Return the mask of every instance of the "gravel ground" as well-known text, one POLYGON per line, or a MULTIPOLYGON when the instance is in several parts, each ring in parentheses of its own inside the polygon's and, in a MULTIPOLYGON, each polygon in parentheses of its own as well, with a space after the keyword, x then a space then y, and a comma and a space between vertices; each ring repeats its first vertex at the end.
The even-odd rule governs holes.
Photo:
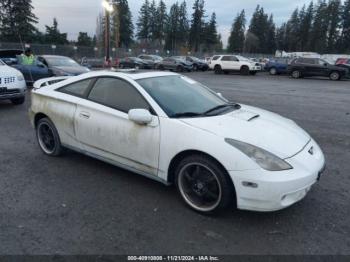
POLYGON ((221 93, 227 98, 236 102, 253 105, 276 112, 294 120, 305 129, 318 141, 326 156, 328 168, 321 180, 304 200, 285 210, 272 213, 263 213, 229 210, 220 216, 208 217, 197 214, 186 207, 174 189, 118 168, 73 152, 59 158, 50 158, 43 155, 37 146, 34 134, 28 119, 29 96, 25 105, 15 107, 6 102, 0 102, 0 254, 209 254, 350 254, 350 163, 350 81, 333 82, 325 79, 306 79, 296 80, 283 76, 270 76, 262 73, 255 76, 225 75, 215 76, 212 72, 188 74, 193 78, 221 93))

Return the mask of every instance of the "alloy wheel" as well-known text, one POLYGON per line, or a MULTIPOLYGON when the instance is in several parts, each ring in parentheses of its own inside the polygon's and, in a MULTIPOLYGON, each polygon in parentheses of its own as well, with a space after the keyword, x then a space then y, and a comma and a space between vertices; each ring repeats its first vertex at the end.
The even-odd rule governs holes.
POLYGON ((221 185, 217 176, 210 168, 203 164, 199 163, 191 163, 186 165, 180 170, 178 178, 178 184, 180 192, 185 201, 194 209, 203 212, 210 212, 219 206, 222 198, 222 190, 221 185))

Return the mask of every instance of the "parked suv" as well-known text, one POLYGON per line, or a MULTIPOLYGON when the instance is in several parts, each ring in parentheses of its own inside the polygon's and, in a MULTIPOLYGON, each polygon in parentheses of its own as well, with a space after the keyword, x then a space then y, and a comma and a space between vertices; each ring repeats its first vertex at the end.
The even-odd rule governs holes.
POLYGON ((261 71, 261 67, 260 64, 253 62, 245 57, 232 55, 220 55, 218 56, 214 56, 210 62, 209 67, 214 70, 215 73, 218 74, 224 73, 227 74, 232 71, 236 71, 241 73, 243 75, 250 75, 248 74, 254 75, 259 71, 261 71))
POLYGON ((332 80, 337 81, 344 77, 348 74, 348 69, 344 68, 330 64, 325 60, 317 58, 297 58, 292 61, 288 67, 288 73, 294 78, 298 78, 314 76, 323 76, 328 77, 332 80))

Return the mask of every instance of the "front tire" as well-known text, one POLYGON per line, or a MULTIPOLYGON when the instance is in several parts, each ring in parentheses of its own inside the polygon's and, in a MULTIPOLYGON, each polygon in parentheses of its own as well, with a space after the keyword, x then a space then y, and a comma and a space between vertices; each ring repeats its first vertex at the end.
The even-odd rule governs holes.
POLYGON ((15 98, 11 99, 12 104, 17 105, 22 105, 25 101, 25 97, 20 97, 22 98, 15 98))
POLYGON ((179 193, 187 205, 196 211, 205 214, 212 214, 224 209, 227 208, 234 198, 234 190, 232 182, 227 173, 217 162, 210 158, 202 155, 192 155, 182 160, 175 170, 175 183, 179 193))
POLYGON ((250 71, 248 66, 243 66, 240 70, 240 74, 243 75, 249 75, 250 71))
POLYGON ((331 80, 335 81, 339 81, 341 78, 341 74, 340 76, 339 72, 335 71, 331 73, 329 77, 331 80))
POLYGON ((51 156, 58 156, 62 154, 63 149, 57 130, 51 120, 47 118, 43 118, 38 121, 38 122, 36 126, 36 134, 38 143, 41 149, 46 155, 51 156))

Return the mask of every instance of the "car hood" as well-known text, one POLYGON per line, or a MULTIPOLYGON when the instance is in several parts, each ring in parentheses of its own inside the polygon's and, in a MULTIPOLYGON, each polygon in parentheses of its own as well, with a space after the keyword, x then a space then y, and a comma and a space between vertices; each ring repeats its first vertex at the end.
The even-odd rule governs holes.
POLYGON ((84 67, 80 66, 81 67, 71 66, 53 66, 55 67, 51 67, 51 69, 58 69, 70 74, 77 75, 89 72, 90 70, 84 67))
POLYGON ((247 106, 242 106, 241 109, 227 114, 213 117, 199 118, 190 118, 180 120, 187 124, 225 138, 229 138, 254 145, 255 146, 262 148, 284 159, 292 156, 301 151, 310 140, 310 136, 294 122, 274 113, 253 107, 247 106))
POLYGON ((23 74, 18 70, 12 67, 5 65, 0 65, 0 77, 5 77, 18 76, 23 74))

